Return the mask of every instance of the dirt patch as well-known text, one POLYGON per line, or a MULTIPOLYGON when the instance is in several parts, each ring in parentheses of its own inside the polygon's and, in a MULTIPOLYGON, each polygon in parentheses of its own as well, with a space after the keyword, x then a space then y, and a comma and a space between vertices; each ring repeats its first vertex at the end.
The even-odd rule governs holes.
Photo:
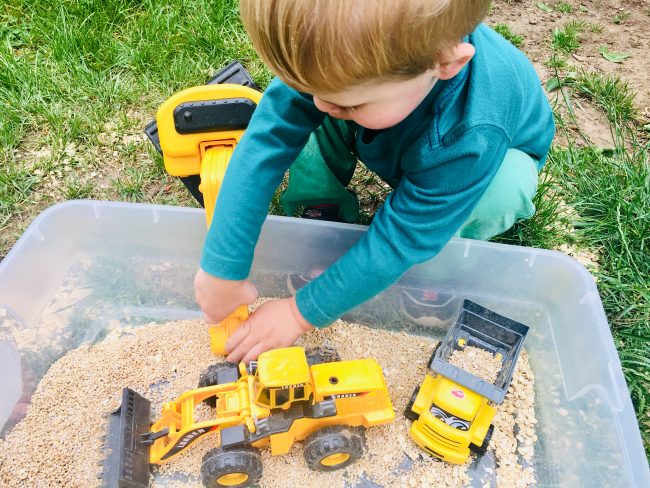
POLYGON ((619 74, 637 93, 637 103, 642 111, 647 111, 650 105, 650 85, 647 80, 650 69, 650 57, 647 52, 650 47, 650 19, 649 4, 642 0, 581 0, 549 0, 542 2, 531 0, 520 2, 509 2, 501 0, 494 2, 492 12, 488 19, 489 24, 506 23, 511 27, 512 31, 524 37, 523 43, 520 47, 535 64, 543 81, 548 80, 548 70, 539 68, 550 58, 552 33, 555 28, 561 28, 572 20, 585 23, 581 36, 581 46, 573 56, 568 56, 568 61, 578 69, 595 70, 608 74, 619 74), (601 46, 607 46, 611 52, 624 52, 631 56, 622 63, 614 63, 605 59, 599 52, 601 46), (571 7, 571 12, 559 12, 562 3, 571 7), (539 8, 539 2, 550 8, 550 13, 539 8))
MULTIPOLYGON (((604 74, 620 76, 636 94, 636 105, 645 124, 650 116, 650 85, 647 80, 647 74, 650 70, 650 58, 647 54, 650 42, 647 33, 650 29, 650 13, 647 2, 631 0, 616 0, 612 2, 601 0, 588 1, 562 0, 511 2, 501 0, 495 2, 487 23, 494 25, 499 23, 508 25, 513 32, 523 37, 523 42, 519 47, 531 60, 543 84, 553 77, 569 72, 599 72, 604 74), (557 28, 562 29, 570 22, 577 22, 580 26, 579 42, 580 46, 574 54, 561 54, 568 65, 557 72, 547 64, 551 57, 553 31, 557 28), (598 51, 605 46, 609 52, 623 53, 630 56, 621 63, 610 62, 598 51)), ((558 131, 555 142, 562 146, 568 145, 570 139, 579 145, 592 144, 603 147, 614 147, 610 125, 601 109, 581 97, 571 95, 571 103, 575 118, 569 114, 564 102, 560 101, 555 107, 567 125, 569 133, 558 131)), ((547 94, 553 104, 561 94, 557 91, 547 94)))

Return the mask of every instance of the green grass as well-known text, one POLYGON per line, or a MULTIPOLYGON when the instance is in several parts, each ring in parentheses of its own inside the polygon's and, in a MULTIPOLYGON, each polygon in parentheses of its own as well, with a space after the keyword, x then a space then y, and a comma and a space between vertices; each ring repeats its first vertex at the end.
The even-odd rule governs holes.
POLYGON ((8 165, 2 165, 0 168, 0 230, 4 231, 11 216, 20 213, 22 205, 25 204, 29 196, 35 187, 37 187, 41 180, 41 176, 32 173, 26 169, 13 167, 8 165))
POLYGON ((576 52, 580 47, 580 33, 584 31, 587 26, 584 22, 575 20, 568 22, 563 28, 559 28, 554 29, 552 37, 552 45, 554 49, 569 54, 576 52))
POLYGON ((507 24, 500 23, 493 25, 493 29, 501 35, 515 46, 518 47, 522 44, 524 39, 523 36, 515 34, 507 24))
POLYGON ((565 2, 561 2, 554 6, 557 11, 565 13, 569 13, 573 12, 573 6, 569 3, 565 2))
POLYGON ((90 198, 92 194, 93 190, 93 185, 88 182, 81 182, 78 178, 74 177, 66 182, 62 191, 62 196, 65 200, 76 199, 83 199, 90 198))
MULTIPOLYGON (((124 0, 97 2, 27 2, 11 0, 3 19, 10 36, 0 49, 0 93, 6 116, 0 135, 0 145, 13 148, 32 128, 44 124, 55 136, 74 139, 87 137, 99 131, 100 121, 107 119, 127 106, 156 107, 165 96, 183 87, 203 83, 210 73, 232 59, 257 59, 239 21, 235 1, 169 1, 165 6, 157 2, 132 2, 124 0)), ((248 66, 263 81, 268 80, 268 74, 259 62, 255 61, 248 66)))
POLYGON ((626 82, 622 81, 619 76, 611 75, 605 75, 595 72, 582 72, 576 80, 574 85, 578 93, 594 101, 606 114, 611 124, 616 128, 620 129, 620 124, 626 125, 634 121, 638 116, 638 110, 635 106, 633 93, 626 82))
POLYGON ((145 195, 143 191, 145 180, 145 174, 136 168, 127 168, 124 175, 122 175, 117 179, 112 183, 123 201, 141 201, 145 195))
POLYGON ((596 23, 588 23, 588 28, 590 32, 599 34, 603 32, 604 30, 604 26, 600 24, 596 23))
POLYGON ((568 68, 569 66, 565 58, 561 54, 554 50, 552 55, 544 64, 548 67, 554 70, 563 70, 568 68))
POLYGON ((628 12, 620 12, 613 17, 612 22, 615 24, 621 24, 625 22, 630 16, 631 14, 628 12))

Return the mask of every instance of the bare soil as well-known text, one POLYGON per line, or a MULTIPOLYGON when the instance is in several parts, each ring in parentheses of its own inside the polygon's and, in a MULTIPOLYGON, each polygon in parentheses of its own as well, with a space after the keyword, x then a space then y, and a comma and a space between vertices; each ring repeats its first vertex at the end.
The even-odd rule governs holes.
MULTIPOLYGON (((577 71, 583 70, 618 75, 637 93, 636 103, 644 119, 650 118, 650 84, 647 77, 650 72, 650 57, 648 53, 650 46, 650 4, 645 0, 547 0, 542 3, 554 10, 548 13, 539 8, 539 0, 510 1, 498 0, 493 3, 493 10, 488 19, 488 24, 506 23, 514 33, 523 36, 524 40, 520 48, 532 61, 543 83, 556 74, 544 64, 551 58, 552 33, 555 28, 562 28, 570 21, 584 22, 585 26, 580 36, 581 45, 575 54, 567 56, 569 64, 577 71), (607 46, 610 52, 630 54, 629 58, 618 64, 607 60, 598 52, 601 46, 607 46), (566 13, 556 10, 561 3, 572 6, 572 12, 566 13)), ((608 124, 602 113, 584 100, 575 110, 581 127, 595 144, 611 143, 608 124)))

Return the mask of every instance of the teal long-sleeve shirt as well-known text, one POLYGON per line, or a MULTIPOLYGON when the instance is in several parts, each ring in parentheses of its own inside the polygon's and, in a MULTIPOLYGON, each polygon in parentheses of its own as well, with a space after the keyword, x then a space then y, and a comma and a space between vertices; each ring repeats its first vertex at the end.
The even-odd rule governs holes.
MULTIPOLYGON (((305 319, 315 326, 326 326, 351 309, 376 295, 392 284, 413 265, 434 257, 465 221, 495 175, 508 149, 519 149, 544 165, 554 132, 552 112, 533 67, 523 54, 487 26, 481 25, 468 37, 477 52, 468 65, 451 80, 439 80, 425 99, 405 120, 375 136, 369 144, 364 143, 364 128, 350 122, 356 132, 356 151, 365 165, 395 186, 375 215, 367 233, 336 262, 297 293, 297 305, 305 319)), ((216 205, 213 221, 204 245, 201 266, 206 272, 224 279, 239 280, 248 277, 255 247, 273 195, 284 175, 305 145, 309 136, 322 122, 325 115, 316 108, 310 95, 299 93, 276 78, 267 89, 231 159, 216 205)))

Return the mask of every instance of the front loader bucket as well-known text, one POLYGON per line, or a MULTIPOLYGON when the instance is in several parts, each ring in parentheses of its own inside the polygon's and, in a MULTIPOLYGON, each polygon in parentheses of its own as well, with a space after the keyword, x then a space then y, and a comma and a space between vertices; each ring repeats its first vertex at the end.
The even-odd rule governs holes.
POLYGON ((228 339, 243 322, 248 319, 249 315, 248 305, 240 305, 228 316, 216 325, 210 327, 209 330, 211 350, 213 354, 220 356, 227 356, 226 343, 228 339))
POLYGON ((150 430, 150 401, 129 388, 124 388, 120 407, 109 416, 108 429, 105 443, 106 455, 102 477, 102 488, 147 488, 149 484, 149 445, 142 442, 150 430))

